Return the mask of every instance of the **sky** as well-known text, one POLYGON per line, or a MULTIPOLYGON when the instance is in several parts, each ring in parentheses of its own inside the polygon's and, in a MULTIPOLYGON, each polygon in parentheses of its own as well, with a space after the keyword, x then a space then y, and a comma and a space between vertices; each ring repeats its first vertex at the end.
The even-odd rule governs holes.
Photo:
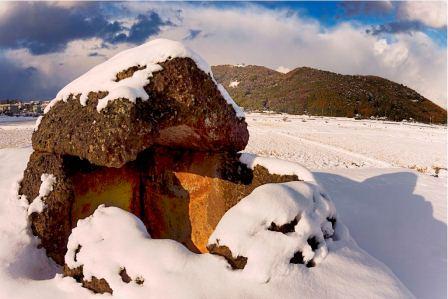
POLYGON ((443 107, 447 107, 447 29, 446 2, 392 2, 388 1, 350 2, 278 2, 263 2, 0 2, 0 99, 52 99, 61 88, 94 66, 106 60, 119 52, 156 38, 167 38, 181 41, 198 53, 212 65, 221 64, 251 64, 262 65, 284 72, 302 66, 312 67, 344 74, 377 75, 408 86, 443 107))

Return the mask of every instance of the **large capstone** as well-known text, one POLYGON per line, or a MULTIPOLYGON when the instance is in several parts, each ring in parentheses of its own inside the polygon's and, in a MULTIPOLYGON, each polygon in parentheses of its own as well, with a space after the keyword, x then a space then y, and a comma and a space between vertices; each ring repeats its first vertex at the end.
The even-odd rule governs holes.
MULTIPOLYGON (((143 86, 147 99, 138 98, 133 102, 125 98, 119 98, 108 102, 104 109, 98 110, 99 102, 110 93, 106 90, 90 91, 85 104, 80 100, 81 94, 70 94, 67 99, 53 102, 32 137, 33 148, 38 151, 75 156, 85 159, 96 165, 111 167, 120 167, 130 161, 135 160, 140 152, 153 145, 192 150, 218 152, 228 151, 235 152, 244 149, 249 137, 245 120, 239 116, 232 105, 225 99, 228 95, 220 91, 211 75, 201 70, 192 58, 174 58, 159 64, 162 69, 154 73, 147 84, 143 86)), ((131 77, 144 70, 138 70, 127 74, 131 77)), ((126 77, 123 82, 130 79, 126 77)))

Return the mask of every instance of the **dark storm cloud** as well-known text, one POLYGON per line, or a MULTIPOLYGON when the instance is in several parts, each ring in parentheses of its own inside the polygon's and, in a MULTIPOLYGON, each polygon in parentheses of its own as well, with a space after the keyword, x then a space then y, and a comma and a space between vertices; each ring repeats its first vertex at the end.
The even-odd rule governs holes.
POLYGON ((346 16, 368 15, 375 15, 390 12, 393 8, 391 3, 387 1, 345 1, 338 3, 344 11, 346 16))
POLYGON ((0 99, 25 99, 29 100, 36 99, 48 99, 54 97, 59 86, 50 86, 46 84, 50 83, 42 77, 44 76, 34 67, 21 67, 13 63, 2 56, 0 56, 0 99))
POLYGON ((141 43, 147 39, 148 37, 159 33, 162 26, 169 25, 174 25, 169 21, 163 21, 160 17, 156 12, 151 11, 144 15, 141 14, 137 16, 136 21, 129 29, 129 33, 122 33, 117 35, 113 37, 105 38, 106 41, 113 43, 127 42, 137 44, 141 43))
POLYGON ((105 41, 113 43, 127 42, 134 43, 140 43, 153 34, 160 32, 160 26, 172 24, 168 21, 163 21, 157 13, 149 12, 138 16, 135 24, 126 29, 119 21, 109 21, 106 16, 102 14, 101 3, 83 2, 73 7, 67 8, 44 2, 19 2, 12 4, 6 15, 0 18, 0 48, 8 49, 21 48, 28 48, 32 54, 44 54, 64 50, 68 42, 78 39, 83 39, 95 37, 101 38, 105 41))

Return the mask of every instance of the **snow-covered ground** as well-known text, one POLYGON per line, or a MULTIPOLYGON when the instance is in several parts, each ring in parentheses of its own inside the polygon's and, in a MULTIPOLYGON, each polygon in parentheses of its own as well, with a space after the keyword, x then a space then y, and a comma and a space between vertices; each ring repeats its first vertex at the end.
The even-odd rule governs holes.
POLYGON ((332 197, 339 215, 349 229, 352 236, 363 249, 373 256, 387 265, 417 298, 446 298, 447 286, 447 193, 446 178, 437 178, 406 169, 335 169, 315 172, 318 181, 322 184, 332 197))
POLYGON ((366 120, 357 120, 346 118, 315 117, 271 114, 253 114, 246 115, 250 133, 250 141, 246 150, 261 155, 274 156, 280 158, 298 162, 312 169, 345 168, 389 168, 394 167, 415 169, 425 173, 434 173, 436 168, 446 168, 447 160, 446 144, 447 140, 447 126, 432 126, 424 124, 366 120))
MULTIPOLYGON (((348 228, 353 239, 369 254, 386 265, 417 298, 446 298, 447 234, 447 198, 446 171, 441 171, 439 177, 435 177, 435 168, 446 168, 447 156, 446 151, 447 127, 339 118, 325 118, 261 114, 247 114, 246 118, 249 124, 250 140, 246 151, 266 156, 272 156, 301 163, 314 171, 315 176, 334 201, 339 217, 348 228)), ((14 213, 25 217, 8 217, 8 223, 2 222, 0 228, 0 253, 0 257, 1 273, 10 275, 0 277, 0 298, 6 294, 18 294, 22 298, 36 298, 36 293, 45 299, 48 294, 69 293, 80 287, 74 282, 60 276, 48 281, 56 272, 54 265, 48 263, 42 253, 32 249, 35 241, 25 230, 26 210, 21 210, 20 205, 11 199, 11 190, 25 168, 30 149, 16 149, 29 145, 34 123, 0 123, 0 149, 0 161, 0 188, 2 201, 0 205, 0 217, 14 213), (11 254, 18 246, 24 251, 18 256, 11 254), (16 260, 1 260, 14 255, 16 260), (33 288, 26 288, 33 279, 33 288), (37 265, 30 268, 26 265, 37 265), (7 242, 1 240, 16 240, 7 242)), ((383 269, 372 261, 363 260, 379 273, 383 269)), ((77 297, 87 298, 91 292, 78 291, 77 297)), ((334 262, 337 255, 326 259, 328 263, 334 262)), ((344 275, 349 275, 350 271, 343 271, 344 275)), ((329 298, 335 294, 326 294, 329 298)))
POLYGON ((8 117, 0 117, 0 149, 4 148, 13 147, 20 147, 29 146, 31 143, 31 137, 35 124, 36 118, 32 118, 8 117))

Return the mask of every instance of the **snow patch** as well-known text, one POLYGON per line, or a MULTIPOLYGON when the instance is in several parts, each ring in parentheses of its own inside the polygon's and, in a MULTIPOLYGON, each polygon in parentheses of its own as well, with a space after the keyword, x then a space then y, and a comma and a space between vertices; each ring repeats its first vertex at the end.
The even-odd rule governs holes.
MULTIPOLYGON (((135 103, 138 97, 144 101, 150 99, 144 88, 148 83, 154 72, 161 71, 162 67, 158 64, 174 58, 183 58, 188 57, 194 60, 198 67, 206 73, 212 76, 211 68, 200 56, 179 42, 163 39, 156 39, 134 48, 121 52, 105 62, 96 66, 80 77, 70 83, 57 93, 55 98, 45 108, 44 113, 47 113, 58 101, 67 101, 70 96, 79 96, 80 104, 85 106, 87 102, 89 93, 93 92, 108 91, 107 95, 98 101, 97 110, 99 112, 107 106, 109 102, 117 99, 124 98, 135 103), (116 81, 116 74, 127 69, 134 66, 144 66, 146 67, 135 71, 131 77, 116 81)), ((228 95, 222 94, 226 101, 235 108, 238 107, 228 95)), ((239 117, 244 117, 239 114, 239 109, 235 109, 239 117)))
POLYGON ((291 71, 291 69, 283 66, 279 66, 276 70, 278 72, 286 74, 287 73, 291 71))
POLYGON ((41 213, 45 207, 45 203, 43 201, 44 197, 48 196, 53 189, 53 186, 56 181, 56 177, 54 175, 45 173, 41 175, 41 183, 39 191, 39 195, 35 198, 29 206, 28 211, 28 215, 31 215, 33 213, 41 213))
POLYGON ((42 120, 43 116, 39 116, 36 121, 34 128, 34 131, 37 131, 42 120))
POLYGON ((274 276, 282 276, 290 272, 291 268, 298 266, 290 262, 296 253, 303 255, 303 264, 311 262, 319 263, 326 257, 328 250, 324 237, 333 236, 334 231, 329 219, 336 219, 336 211, 331 201, 321 195, 318 188, 314 184, 298 181, 280 184, 267 184, 259 187, 233 207, 223 216, 209 240, 209 244, 215 244, 227 246, 231 250, 233 257, 242 256, 247 258, 247 263, 243 270, 243 274, 262 282, 267 282, 274 276), (277 227, 293 223, 297 222, 291 232, 285 233, 269 229, 274 223, 277 227), (310 239, 319 244, 316 248, 312 249, 310 239))
POLYGON ((236 81, 231 81, 229 85, 230 88, 236 88, 240 83, 239 81, 235 80, 236 81))

